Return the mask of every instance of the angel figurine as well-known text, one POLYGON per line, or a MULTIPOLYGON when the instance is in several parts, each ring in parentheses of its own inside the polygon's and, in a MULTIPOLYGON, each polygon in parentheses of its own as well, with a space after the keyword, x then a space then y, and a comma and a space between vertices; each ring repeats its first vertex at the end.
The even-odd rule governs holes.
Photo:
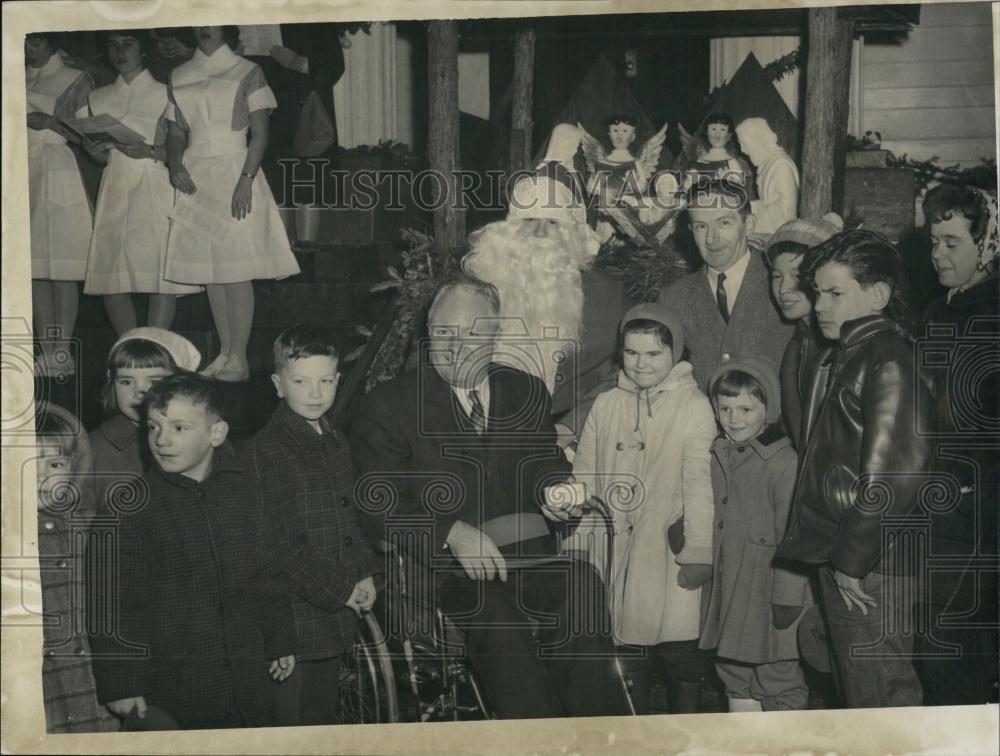
POLYGON ((682 154, 674 167, 686 172, 685 187, 689 188, 697 176, 704 176, 708 178, 718 178, 727 177, 747 187, 751 185, 752 169, 748 161, 742 155, 735 139, 735 131, 733 119, 729 114, 722 112, 714 112, 708 116, 698 134, 692 135, 686 131, 682 125, 678 124, 683 147, 682 154))
POLYGON ((608 119, 608 138, 612 148, 610 153, 606 152, 603 145, 578 124, 582 136, 581 143, 590 177, 587 184, 588 192, 598 197, 598 219, 597 230, 603 242, 609 241, 617 229, 631 236, 628 228, 637 222, 637 210, 647 189, 650 178, 656 173, 666 134, 666 124, 642 145, 638 158, 633 155, 630 148, 636 137, 637 120, 625 114, 615 114, 608 119))

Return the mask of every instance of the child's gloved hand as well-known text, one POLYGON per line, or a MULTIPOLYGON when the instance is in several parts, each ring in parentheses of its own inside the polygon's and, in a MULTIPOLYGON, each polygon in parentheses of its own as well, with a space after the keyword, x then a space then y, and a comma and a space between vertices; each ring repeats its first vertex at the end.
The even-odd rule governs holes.
POLYGON ((791 626, 801 613, 802 607, 789 605, 772 604, 773 625, 777 630, 785 629, 791 626))
POLYGON ((681 565, 677 580, 679 586, 688 590, 693 590, 700 587, 711 579, 713 572, 712 565, 696 564, 681 565))

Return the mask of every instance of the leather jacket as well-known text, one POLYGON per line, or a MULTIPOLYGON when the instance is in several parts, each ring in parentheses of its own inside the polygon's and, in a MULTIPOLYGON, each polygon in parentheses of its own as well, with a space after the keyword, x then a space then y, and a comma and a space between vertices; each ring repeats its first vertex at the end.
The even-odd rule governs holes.
POLYGON ((931 428, 932 405, 927 378, 917 373, 913 343, 893 320, 877 314, 844 323, 831 368, 828 389, 814 419, 805 419, 810 431, 801 460, 789 527, 777 556, 806 563, 827 564, 850 576, 861 578, 876 568, 880 572, 911 573, 917 565, 908 564, 892 533, 917 506, 931 457, 932 437, 923 430, 931 428))

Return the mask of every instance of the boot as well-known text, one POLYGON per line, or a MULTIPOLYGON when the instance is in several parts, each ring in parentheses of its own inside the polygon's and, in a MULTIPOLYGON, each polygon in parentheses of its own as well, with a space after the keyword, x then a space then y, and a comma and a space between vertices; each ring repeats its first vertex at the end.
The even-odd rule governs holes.
POLYGON ((674 679, 668 680, 669 710, 672 714, 698 713, 701 709, 701 681, 694 682, 674 679))
POLYGON ((763 711, 761 702, 751 698, 737 698, 729 697, 729 712, 759 712, 763 711))

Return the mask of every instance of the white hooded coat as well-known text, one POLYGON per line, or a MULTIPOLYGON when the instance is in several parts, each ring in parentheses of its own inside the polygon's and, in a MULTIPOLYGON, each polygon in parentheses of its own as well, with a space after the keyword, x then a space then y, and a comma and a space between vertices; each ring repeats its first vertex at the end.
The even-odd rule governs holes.
MULTIPOLYGON (((574 460, 574 477, 609 505, 614 520, 613 561, 607 583, 616 640, 643 645, 695 639, 699 636, 701 589, 686 590, 676 582, 682 564, 711 564, 714 509, 710 468, 710 447, 718 432, 710 402, 698 388, 689 362, 678 362, 660 385, 641 391, 623 372, 616 387, 598 396, 587 419, 574 460), (684 545, 679 554, 673 554, 668 545, 667 528, 683 518, 684 545)), ((563 548, 586 550, 602 574, 605 567, 605 532, 602 517, 588 514, 563 548)))

